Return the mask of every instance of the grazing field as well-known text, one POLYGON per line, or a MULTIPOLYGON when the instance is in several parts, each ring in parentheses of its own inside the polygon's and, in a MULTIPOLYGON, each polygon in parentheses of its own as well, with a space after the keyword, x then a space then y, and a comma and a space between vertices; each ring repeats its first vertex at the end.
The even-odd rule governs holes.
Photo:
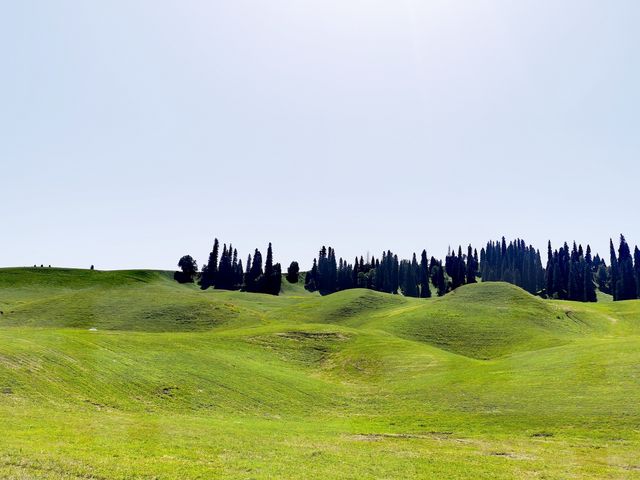
POLYGON ((200 289, 175 283, 168 272, 149 271, 106 272, 39 268, 0 270, 0 478, 35 479, 185 479, 190 478, 279 479, 335 478, 339 479, 408 478, 461 479, 566 478, 640 479, 640 301, 587 304, 542 300, 506 283, 467 285, 440 299, 412 299, 364 290, 351 290, 324 297, 305 292, 301 285, 284 284, 281 297, 200 289))

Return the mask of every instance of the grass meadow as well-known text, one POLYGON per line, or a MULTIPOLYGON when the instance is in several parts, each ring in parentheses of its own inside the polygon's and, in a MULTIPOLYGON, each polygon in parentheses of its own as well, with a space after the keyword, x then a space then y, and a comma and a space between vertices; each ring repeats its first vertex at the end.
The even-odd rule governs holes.
POLYGON ((168 271, 100 271, 27 268, 0 270, 0 478, 25 479, 312 479, 443 479, 640 479, 640 301, 612 302, 603 295, 597 305, 543 300, 505 283, 469 284, 442 298, 415 299, 356 289, 322 297, 285 282, 280 297, 211 290, 176 284, 168 271))

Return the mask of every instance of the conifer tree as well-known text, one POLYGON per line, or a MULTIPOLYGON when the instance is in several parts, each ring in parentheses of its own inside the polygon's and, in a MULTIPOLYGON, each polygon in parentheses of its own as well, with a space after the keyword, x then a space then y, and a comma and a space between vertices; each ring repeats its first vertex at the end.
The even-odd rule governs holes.
POLYGON ((242 260, 238 260, 238 261, 235 272, 234 290, 238 290, 243 288, 244 281, 244 271, 243 267, 242 260))
POLYGON ((593 279, 593 275, 590 263, 585 260, 584 264, 584 271, 583 275, 584 281, 584 301, 589 302, 597 302, 597 296, 593 279))
POLYGON ((223 251, 221 256, 215 284, 215 288, 220 289, 231 290, 233 287, 233 271, 232 258, 233 254, 231 244, 227 250, 227 247, 225 243, 223 246, 223 251))
POLYGON ((246 266, 246 270, 244 276, 244 283, 246 283, 248 276, 249 278, 249 274, 252 264, 252 257, 250 253, 247 258, 246 266))
POLYGON ((263 273, 262 266, 262 257, 261 252, 257 249, 255 249, 251 266, 248 273, 245 277, 245 290, 249 292, 261 292, 262 290, 263 273))
POLYGON ((451 289, 453 290, 465 284, 466 276, 466 267, 464 258, 462 254, 462 250, 460 245, 457 255, 451 251, 445 260, 445 270, 451 281, 451 289))
POLYGON ((610 287, 612 296, 614 301, 618 300, 618 263, 616 254, 612 239, 610 239, 610 287))
POLYGON ((259 291, 263 293, 274 295, 278 295, 281 288, 281 268, 280 264, 273 264, 273 256, 272 245, 270 242, 268 246, 264 272, 262 282, 261 281, 259 291))
POLYGON ((573 246, 569 260, 569 271, 567 296, 569 300, 578 301, 585 301, 585 278, 584 280, 585 262, 582 253, 582 247, 578 248, 574 240, 573 246))
POLYGON ((637 289, 636 298, 640 298, 640 249, 636 246, 634 250, 634 269, 636 285, 637 289))
POLYGON ((393 255, 391 265, 391 294, 398 294, 399 284, 399 260, 397 255, 393 255))
POLYGON ((601 263, 599 267, 598 266, 597 277, 598 289, 604 293, 611 294, 609 272, 605 264, 601 263))
POLYGON ((276 263, 273 268, 273 272, 272 279, 270 283, 271 291, 267 292, 273 295, 279 295, 281 290, 282 274, 282 268, 280 263, 276 263))
POLYGON ((551 297, 553 295, 554 279, 553 275, 554 271, 554 257, 552 251, 551 241, 549 239, 548 244, 548 257, 546 271, 546 290, 547 296, 551 297))
POLYGON ((307 274, 305 278, 305 289, 311 292, 317 291, 319 287, 318 284, 318 268, 316 259, 314 259, 312 268, 307 274))
POLYGON ((466 276, 466 284, 476 283, 476 277, 478 272, 477 257, 477 251, 474 258, 471 244, 468 247, 467 257, 466 276))
POLYGON ((272 275, 273 273, 273 260, 272 245, 270 242, 268 245, 266 260, 265 262, 264 275, 268 277, 272 275))
POLYGON ((429 283, 430 276, 426 250, 423 250, 421 256, 419 277, 420 289, 420 298, 430 298, 432 294, 429 283))
POLYGON ((637 289, 634 271, 633 261, 629 247, 624 236, 620 234, 620 246, 618 252, 618 275, 616 287, 616 300, 627 300, 637 298, 637 289))
POLYGON ((415 254, 414 252, 412 261, 402 260, 399 265, 400 289, 403 295, 410 297, 418 297, 419 293, 418 280, 417 276, 418 272, 418 266, 415 254))
POLYGON ((431 278, 434 285, 436 289, 438 296, 442 296, 446 294, 447 290, 447 286, 446 282, 444 269, 441 262, 437 261, 432 256, 431 267, 431 278))
POLYGON ((218 261, 219 243, 217 238, 215 238, 213 247, 208 260, 206 267, 203 267, 203 271, 201 277, 200 284, 202 289, 206 289, 215 285, 218 267, 218 261))
POLYGON ((337 291, 337 263, 334 249, 330 247, 329 250, 328 261, 327 265, 328 265, 327 293, 332 293, 337 291))

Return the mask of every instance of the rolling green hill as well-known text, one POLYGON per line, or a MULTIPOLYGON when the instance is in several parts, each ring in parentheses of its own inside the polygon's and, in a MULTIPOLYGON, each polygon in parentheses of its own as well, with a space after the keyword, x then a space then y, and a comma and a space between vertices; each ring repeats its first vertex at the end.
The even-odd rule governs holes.
POLYGON ((640 478, 640 301, 587 304, 542 300, 506 283, 467 285, 444 297, 424 300, 355 289, 323 297, 285 282, 281 296, 207 290, 175 283, 170 272, 136 270, 115 272, 30 268, 0 270, 0 478, 38 479, 305 478, 373 479, 384 478, 510 479, 515 478, 640 478))

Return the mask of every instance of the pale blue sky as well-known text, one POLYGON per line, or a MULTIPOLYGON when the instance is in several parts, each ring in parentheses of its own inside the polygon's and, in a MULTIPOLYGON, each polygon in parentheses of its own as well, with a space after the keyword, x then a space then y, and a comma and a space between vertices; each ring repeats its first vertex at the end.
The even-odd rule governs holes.
POLYGON ((306 267, 322 244, 332 245, 343 257, 390 248, 405 256, 426 247, 430 255, 443 256, 448 246, 471 242, 479 248, 490 238, 520 236, 544 251, 547 239, 588 241, 608 258, 608 238, 624 232, 631 243, 640 243, 637 209, 640 148, 640 1, 431 1, 427 0, 111 1, 58 0, 54 2, 21 0, 0 5, 0 160, 1 164, 0 265, 48 264, 70 266, 173 268, 179 256, 187 252, 203 262, 215 236, 238 247, 244 259, 252 248, 274 242, 276 260, 286 264, 294 258, 306 267))

